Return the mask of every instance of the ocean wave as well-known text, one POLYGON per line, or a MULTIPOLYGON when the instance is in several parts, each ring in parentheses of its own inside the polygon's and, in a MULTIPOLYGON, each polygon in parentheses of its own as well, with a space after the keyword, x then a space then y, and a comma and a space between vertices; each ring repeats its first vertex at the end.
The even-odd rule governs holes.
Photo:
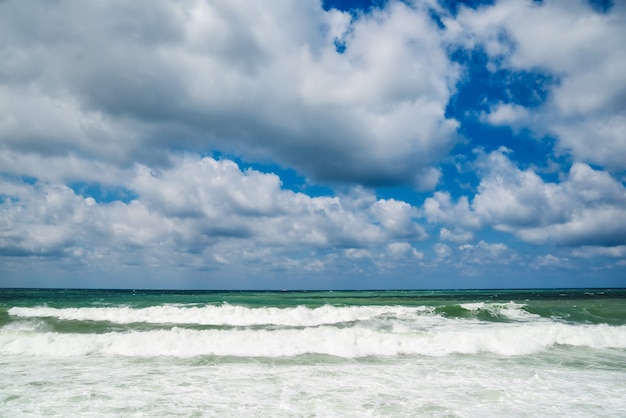
POLYGON ((268 325, 308 327, 363 321, 379 318, 389 318, 406 319, 434 312, 432 308, 423 306, 419 307, 387 306, 356 306, 336 307, 328 305, 315 308, 301 306, 290 308, 278 308, 272 307, 252 308, 226 304, 199 307, 184 307, 173 305, 165 305, 142 308, 118 307, 91 307, 58 309, 49 307, 14 307, 7 310, 10 315, 23 318, 55 318, 61 320, 90 321, 105 321, 118 324, 147 323, 158 324, 186 324, 228 326, 257 326, 268 325))
POLYGON ((507 303, 495 303, 477 302, 460 304, 459 306, 466 311, 474 313, 478 316, 483 315, 496 319, 504 319, 514 321, 533 321, 539 319, 540 316, 526 311, 524 308, 526 305, 511 301, 507 303))
POLYGON ((512 324, 493 323, 468 326, 452 326, 435 329, 428 332, 401 332, 376 329, 360 326, 345 328, 326 326, 298 329, 221 329, 197 330, 179 327, 147 331, 112 332, 101 334, 80 334, 45 332, 19 332, 3 328, 0 334, 0 355, 70 356, 104 355, 139 357, 155 357, 159 356, 182 357, 212 356, 257 357, 285 357, 309 354, 320 354, 348 358, 407 355, 444 356, 455 354, 467 354, 490 353, 506 356, 527 355, 537 353, 558 345, 603 349, 608 348, 626 348, 626 326, 592 325, 571 325, 559 323, 512 324))
POLYGON ((452 304, 437 307, 427 306, 334 306, 328 305, 312 308, 301 306, 287 308, 267 307, 259 307, 253 308, 228 304, 200 306, 162 305, 143 308, 119 307, 103 307, 55 308, 42 306, 36 307, 13 307, 8 310, 9 315, 21 318, 51 318, 70 321, 103 321, 118 324, 146 323, 153 324, 185 324, 227 326, 261 326, 268 325, 302 327, 329 325, 374 320, 394 320, 402 322, 414 322, 422 326, 428 326, 441 319, 473 319, 487 321, 534 321, 541 317, 523 310, 525 305, 512 302, 504 303, 481 303, 452 304))

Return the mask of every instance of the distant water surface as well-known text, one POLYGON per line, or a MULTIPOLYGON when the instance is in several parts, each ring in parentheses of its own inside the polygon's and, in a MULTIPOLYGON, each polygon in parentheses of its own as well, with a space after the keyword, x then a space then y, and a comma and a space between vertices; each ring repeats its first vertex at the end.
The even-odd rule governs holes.
POLYGON ((551 290, 258 292, 0 289, 0 416, 303 416, 432 416, 436 417, 567 416, 626 417, 626 289, 557 289, 551 290))

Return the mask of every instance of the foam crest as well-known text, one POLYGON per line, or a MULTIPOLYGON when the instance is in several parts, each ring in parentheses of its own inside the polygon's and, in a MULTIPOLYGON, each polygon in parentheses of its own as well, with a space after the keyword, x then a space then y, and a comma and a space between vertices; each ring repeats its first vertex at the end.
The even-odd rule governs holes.
POLYGON ((0 331, 19 332, 27 333, 30 332, 42 332, 51 331, 51 329, 44 321, 37 319, 22 319, 5 324, 0 330, 0 331))
POLYGON ((59 309, 48 307, 13 307, 7 312, 13 316, 27 318, 54 318, 62 320, 93 321, 105 321, 119 324, 142 323, 165 324, 187 324, 231 326, 275 325, 282 326, 317 326, 371 320, 377 318, 413 319, 417 316, 430 313, 433 309, 426 307, 379 306, 355 306, 343 307, 325 306, 314 308, 300 306, 292 308, 276 308, 272 307, 254 308, 226 304, 197 307, 185 307, 170 305, 156 306, 144 308, 116 307, 92 307, 59 309))
POLYGON ((323 354, 347 358, 407 355, 444 356, 454 354, 490 353, 508 356, 527 355, 543 351, 557 345, 564 345, 599 349, 606 348, 626 348, 626 326, 591 325, 581 326, 554 323, 550 324, 494 324, 489 326, 451 327, 438 329, 425 333, 406 333, 383 331, 365 327, 338 328, 329 326, 311 328, 274 330, 228 329, 197 330, 175 327, 168 329, 138 332, 113 332, 104 334, 20 333, 4 329, 0 333, 0 355, 72 356, 105 355, 137 357, 171 356, 175 357, 216 356, 254 357, 280 357, 310 354, 323 354))
POLYGON ((512 301, 507 303, 487 303, 483 302, 467 303, 460 305, 463 309, 476 312, 481 311, 485 311, 496 317, 501 316, 514 321, 522 321, 537 320, 541 316, 530 313, 523 309, 526 306, 512 301))

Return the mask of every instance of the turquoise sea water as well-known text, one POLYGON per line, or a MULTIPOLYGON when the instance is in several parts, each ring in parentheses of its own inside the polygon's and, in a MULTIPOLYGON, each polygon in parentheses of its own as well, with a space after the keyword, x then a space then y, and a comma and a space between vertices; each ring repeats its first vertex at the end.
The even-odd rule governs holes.
POLYGON ((604 289, 567 290, 417 291, 246 292, 0 289, 0 416, 456 416, 460 417, 519 416, 626 416, 626 290, 604 289))

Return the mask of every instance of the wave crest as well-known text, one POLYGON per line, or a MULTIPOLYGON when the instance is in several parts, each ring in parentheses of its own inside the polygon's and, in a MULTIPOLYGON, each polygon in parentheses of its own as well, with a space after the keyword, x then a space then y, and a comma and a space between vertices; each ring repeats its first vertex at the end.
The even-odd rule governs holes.
POLYGON ((429 356, 444 356, 454 354, 490 353, 507 356, 525 355, 540 352, 556 345, 563 345, 596 348, 626 348, 626 326, 593 325, 577 326, 565 324, 500 324, 494 323, 488 326, 446 327, 426 332, 407 332, 387 331, 359 326, 347 328, 327 326, 300 329, 262 330, 247 329, 197 330, 178 327, 151 331, 115 332, 100 334, 81 334, 40 332, 24 333, 4 329, 0 335, 0 355, 82 356, 89 355, 106 355, 148 357, 162 356, 181 357, 210 356, 259 357, 280 357, 310 354, 321 354, 349 358, 372 356, 420 355, 429 356))

